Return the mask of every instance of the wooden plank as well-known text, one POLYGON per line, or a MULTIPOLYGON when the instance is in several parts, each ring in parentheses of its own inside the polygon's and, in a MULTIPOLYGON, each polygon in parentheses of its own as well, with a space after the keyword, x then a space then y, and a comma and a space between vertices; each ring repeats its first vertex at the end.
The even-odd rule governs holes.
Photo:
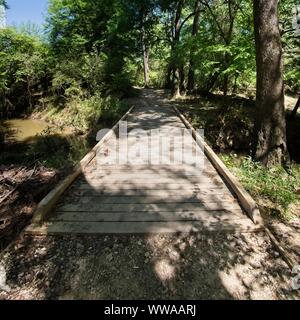
POLYGON ((141 184, 124 184, 120 183, 120 184, 114 183, 116 184, 88 183, 81 183, 78 190, 88 190, 92 188, 95 190, 99 190, 100 189, 104 192, 113 192, 111 191, 120 192, 130 190, 138 191, 143 190, 147 191, 150 190, 175 190, 180 191, 193 190, 197 191, 214 190, 218 190, 221 192, 228 191, 224 185, 219 185, 214 183, 206 184, 185 183, 181 184, 175 183, 159 183, 151 184, 147 183, 141 184))
MULTIPOLYGON (((165 165, 159 164, 161 165, 143 165, 138 165, 106 165, 99 168, 101 172, 109 171, 107 173, 116 172, 127 172, 127 173, 131 171, 136 172, 145 172, 149 171, 149 173, 156 172, 171 172, 175 171, 183 173, 188 172, 196 173, 200 170, 194 165, 182 164, 174 165, 176 164, 165 165)), ((215 168, 212 165, 206 157, 204 172, 208 169, 213 172, 217 172, 215 168)), ((93 172, 99 169, 95 166, 90 166, 85 169, 85 172, 93 172)))
POLYGON ((163 195, 153 196, 144 196, 146 195, 138 196, 119 196, 97 195, 93 196, 89 194, 84 196, 78 196, 78 194, 71 194, 70 196, 65 198, 65 202, 71 202, 75 204, 82 202, 83 203, 90 203, 109 204, 150 204, 154 203, 158 204, 175 203, 219 203, 223 202, 230 203, 236 203, 235 198, 229 195, 213 195, 215 194, 207 195, 200 195, 194 194, 189 197, 185 196, 182 196, 179 194, 167 197, 163 195))
POLYGON ((191 177, 199 177, 197 178, 206 177, 220 177, 216 171, 209 171, 205 170, 203 173, 199 172, 186 172, 182 170, 172 171, 160 171, 148 170, 142 171, 134 170, 125 172, 125 171, 100 170, 98 171, 96 170, 91 172, 84 172, 84 177, 88 179, 93 176, 99 177, 99 179, 110 176, 110 177, 115 178, 119 176, 126 178, 133 178, 137 176, 141 177, 141 176, 147 179, 152 177, 153 178, 165 177, 166 178, 172 178, 176 179, 176 177, 180 177, 188 180, 191 177))
POLYGON ((41 223, 45 220, 47 216, 57 202, 61 196, 80 175, 82 172, 83 168, 87 166, 95 157, 99 149, 112 135, 117 129, 121 121, 125 120, 130 113, 134 108, 133 106, 122 118, 103 138, 80 162, 74 169, 72 173, 68 176, 55 188, 39 203, 32 219, 32 223, 36 224, 41 223))
POLYGON ((87 182, 94 186, 97 185, 104 185, 129 184, 142 186, 152 184, 152 185, 161 184, 171 184, 169 183, 185 184, 211 185, 221 186, 225 183, 219 178, 214 177, 214 178, 203 177, 199 178, 188 178, 190 179, 182 178, 166 178, 162 177, 152 178, 133 178, 131 179, 127 177, 123 178, 121 175, 119 178, 111 178, 109 175, 108 177, 100 178, 95 177, 89 178, 86 177, 87 182))
POLYGON ((243 214, 241 210, 233 210, 229 212, 224 210, 220 211, 195 210, 187 213, 174 211, 170 212, 56 212, 49 221, 79 222, 144 222, 182 221, 196 221, 215 222, 226 221, 228 222, 234 220, 236 221, 245 219, 247 216, 243 214))
POLYGON ((185 182, 193 182, 197 183, 210 182, 218 182, 223 183, 223 181, 217 173, 210 173, 212 174, 205 173, 197 175, 192 175, 186 176, 174 173, 157 174, 155 173, 149 174, 145 174, 142 172, 139 173, 135 174, 120 173, 118 174, 108 174, 108 175, 100 173, 95 173, 91 175, 83 177, 87 180, 90 181, 112 182, 116 182, 129 183, 137 181, 137 182, 146 181, 149 183, 154 183, 158 182, 163 183, 167 182, 167 183, 176 181, 185 182))
POLYGON ((239 210, 240 208, 239 203, 202 203, 181 203, 159 204, 105 204, 97 203, 97 201, 93 201, 95 202, 72 204, 68 204, 62 205, 57 207, 57 211, 64 212, 71 212, 75 211, 80 212, 137 212, 149 212, 147 211, 156 212, 167 212, 171 211, 182 212, 187 212, 192 211, 199 209, 205 209, 209 211, 224 210, 239 210))
POLYGON ((215 169, 209 170, 205 168, 202 172, 200 169, 185 171, 183 169, 171 170, 173 169, 166 170, 156 169, 152 169, 136 170, 134 166, 132 166, 131 169, 124 170, 110 169, 107 170, 104 168, 90 170, 84 172, 85 176, 96 176, 101 178, 109 176, 114 177, 121 176, 131 178, 135 176, 143 177, 147 178, 151 177, 171 177, 175 178, 178 176, 187 179, 191 177, 199 177, 199 178, 204 176, 219 177, 218 173, 215 169))
POLYGON ((71 234, 84 235, 88 234, 93 235, 104 234, 156 234, 179 233, 196 233, 200 232, 202 233, 211 232, 248 233, 259 232, 262 228, 259 226, 255 226, 248 218, 241 221, 232 221, 229 223, 217 223, 213 224, 196 222, 133 222, 126 223, 126 222, 121 223, 109 222, 102 223, 88 222, 77 222, 72 223, 56 222, 54 224, 48 223, 45 224, 41 227, 31 225, 27 230, 27 234, 38 235, 62 235, 71 234))
POLYGON ((146 190, 136 189, 118 190, 112 191, 114 190, 106 191, 101 188, 93 189, 90 185, 86 184, 84 185, 78 185, 74 186, 72 191, 72 195, 77 196, 89 196, 122 197, 139 196, 161 198, 163 199, 168 198, 178 197, 178 196, 187 198, 195 196, 200 198, 203 196, 209 196, 213 195, 217 197, 225 197, 234 198, 228 189, 223 188, 210 188, 199 190, 187 190, 183 189, 177 190, 165 190, 163 189, 159 190, 155 189, 155 190, 150 189, 146 190))
POLYGON ((212 163, 219 173, 231 187, 241 203, 243 207, 248 214, 251 220, 256 224, 263 224, 263 220, 262 220, 258 206, 254 200, 237 179, 228 169, 222 161, 208 145, 176 107, 173 107, 187 128, 191 129, 194 138, 198 143, 201 148, 204 148, 205 153, 208 158, 212 163))
POLYGON ((143 190, 143 189, 147 190, 152 189, 156 190, 160 189, 173 190, 177 190, 188 189, 188 190, 212 188, 220 188, 225 189, 224 184, 216 182, 196 183, 195 182, 185 183, 148 183, 147 181, 143 182, 121 183, 123 182, 117 183, 119 182, 111 183, 102 183, 98 181, 93 182, 89 182, 85 184, 89 186, 96 189, 101 187, 104 190, 118 190, 137 189, 143 190))

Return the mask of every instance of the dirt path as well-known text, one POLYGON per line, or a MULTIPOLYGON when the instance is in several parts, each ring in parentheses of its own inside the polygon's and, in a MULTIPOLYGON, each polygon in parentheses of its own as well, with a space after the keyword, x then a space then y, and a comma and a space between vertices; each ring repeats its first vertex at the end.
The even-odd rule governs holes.
POLYGON ((277 252, 273 250, 267 237, 263 233, 255 234, 226 235, 222 234, 172 235, 123 236, 65 237, 27 238, 19 242, 1 259, 0 274, 0 283, 7 288, 0 293, 0 299, 178 299, 291 299, 299 297, 297 291, 291 291, 292 275, 277 252))
POLYGON ((299 299, 299 291, 292 291, 292 281, 294 277, 278 253, 273 249, 269 239, 264 232, 248 233, 200 232, 196 234, 168 234, 123 235, 107 236, 103 235, 91 236, 57 236, 37 237, 27 236, 17 241, 5 252, 0 255, 0 299, 179 299, 299 299))

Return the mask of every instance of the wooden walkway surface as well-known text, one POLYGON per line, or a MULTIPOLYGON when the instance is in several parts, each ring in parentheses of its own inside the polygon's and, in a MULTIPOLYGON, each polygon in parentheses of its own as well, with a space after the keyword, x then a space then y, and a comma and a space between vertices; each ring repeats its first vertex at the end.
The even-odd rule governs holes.
MULTIPOLYGON (((84 234, 153 233, 212 231, 254 232, 258 227, 247 217, 236 198, 219 175, 208 159, 204 156, 204 168, 202 172, 194 166, 185 161, 181 164, 159 165, 140 164, 128 165, 111 165, 99 166, 96 158, 86 167, 82 175, 75 182, 62 198, 47 221, 42 227, 29 229, 31 233, 64 234, 69 233, 84 234)), ((169 128, 185 129, 184 125, 163 95, 153 91, 144 91, 141 105, 137 105, 133 112, 128 117, 128 125, 130 130, 140 128, 148 131, 152 129, 167 129, 164 134, 170 134, 169 128)), ((103 147, 103 153, 110 144, 109 140, 103 147)), ((133 140, 128 142, 132 148, 137 141, 133 140)), ((195 141, 192 148, 199 148, 195 141)), ((138 143, 143 143, 143 136, 138 143)))

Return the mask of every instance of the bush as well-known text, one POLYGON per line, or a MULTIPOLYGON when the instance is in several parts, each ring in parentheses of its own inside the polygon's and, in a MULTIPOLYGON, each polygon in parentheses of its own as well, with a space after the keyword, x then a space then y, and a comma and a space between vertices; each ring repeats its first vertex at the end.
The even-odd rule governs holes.
POLYGON ((51 60, 49 57, 49 52, 47 46, 42 43, 38 38, 27 34, 18 32, 12 28, 7 28, 0 31, 0 93, 1 97, 0 102, 0 111, 2 114, 24 113, 28 108, 32 109, 37 102, 39 97, 42 95, 48 84, 48 80, 51 75, 51 60))
POLYGON ((82 98, 78 97, 69 99, 62 108, 54 103, 49 107, 42 111, 38 116, 43 118, 47 121, 54 123, 60 126, 67 126, 75 128, 78 131, 85 133, 91 129, 95 128, 100 122, 102 127, 106 126, 110 126, 120 119, 123 114, 128 110, 128 106, 117 99, 112 97, 102 98, 99 93, 88 98, 82 98))

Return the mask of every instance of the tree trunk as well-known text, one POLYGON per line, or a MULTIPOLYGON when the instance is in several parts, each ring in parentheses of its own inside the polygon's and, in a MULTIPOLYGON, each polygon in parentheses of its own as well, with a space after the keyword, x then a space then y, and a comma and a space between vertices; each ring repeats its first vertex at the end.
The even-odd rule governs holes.
POLYGON ((224 75, 223 86, 223 95, 226 96, 228 95, 229 79, 228 75, 226 75, 228 74, 224 75))
POLYGON ((145 39, 145 30, 143 25, 142 30, 142 41, 143 59, 144 79, 144 84, 145 88, 148 88, 149 86, 150 79, 149 72, 150 74, 149 61, 149 51, 146 44, 145 39))
POLYGON ((166 79, 165 84, 165 88, 167 89, 171 89, 172 87, 172 77, 173 67, 171 63, 169 63, 167 71, 166 79))
POLYGON ((178 68, 177 67, 173 69, 172 89, 172 97, 175 99, 179 97, 180 97, 180 73, 178 68))
POLYGON ((296 118, 298 110, 300 106, 300 97, 299 97, 295 107, 291 115, 291 118, 294 119, 296 118))
POLYGON ((181 64, 179 73, 180 85, 180 93, 184 93, 185 95, 186 91, 186 87, 185 76, 184 66, 182 65, 181 64))
MULTIPOLYGON (((190 63, 189 61, 189 65, 188 80, 187 88, 189 93, 193 92, 195 88, 195 72, 194 67, 195 69, 195 63, 193 55, 194 53, 194 42, 191 49, 190 63)), ((200 12, 201 2, 200 0, 196 0, 195 3, 195 7, 194 12, 196 12, 194 17, 192 33, 192 37, 195 42, 195 39, 199 31, 200 17, 200 12)))
POLYGON ((149 75, 150 71, 149 64, 149 50, 146 43, 145 23, 145 15, 144 8, 142 8, 142 18, 141 25, 142 29, 141 36, 143 56, 143 62, 144 80, 144 87, 147 88, 149 87, 150 78, 149 75))
POLYGON ((216 83, 220 75, 220 72, 216 72, 209 78, 211 79, 207 80, 206 85, 202 90, 204 93, 209 94, 211 90, 212 90, 216 83))
MULTIPOLYGON (((177 46, 180 40, 180 33, 181 21, 180 23, 183 8, 184 4, 184 0, 179 0, 178 3, 176 11, 174 24, 175 28, 175 32, 172 47, 173 54, 177 47, 177 46)), ((172 94, 173 98, 180 96, 180 67, 176 61, 175 63, 173 72, 172 87, 172 94)))
POLYGON ((254 132, 253 155, 254 159, 269 167, 280 164, 286 164, 289 159, 287 148, 286 127, 284 100, 283 66, 282 51, 282 46, 279 28, 278 13, 278 0, 253 0, 254 8, 254 21, 256 49, 257 79, 257 88, 256 115, 254 132))
MULTIPOLYGON (((227 72, 224 76, 223 81, 223 92, 224 96, 227 96, 229 89, 229 76, 227 72)), ((227 70, 231 63, 230 59, 231 61, 230 55, 226 51, 224 58, 224 70, 227 70)), ((231 35, 228 35, 228 39, 226 43, 226 46, 228 46, 230 45, 230 41, 231 35)))
POLYGON ((238 75, 235 75, 234 79, 234 83, 232 92, 233 94, 237 94, 238 90, 238 85, 237 81, 238 79, 238 75))

